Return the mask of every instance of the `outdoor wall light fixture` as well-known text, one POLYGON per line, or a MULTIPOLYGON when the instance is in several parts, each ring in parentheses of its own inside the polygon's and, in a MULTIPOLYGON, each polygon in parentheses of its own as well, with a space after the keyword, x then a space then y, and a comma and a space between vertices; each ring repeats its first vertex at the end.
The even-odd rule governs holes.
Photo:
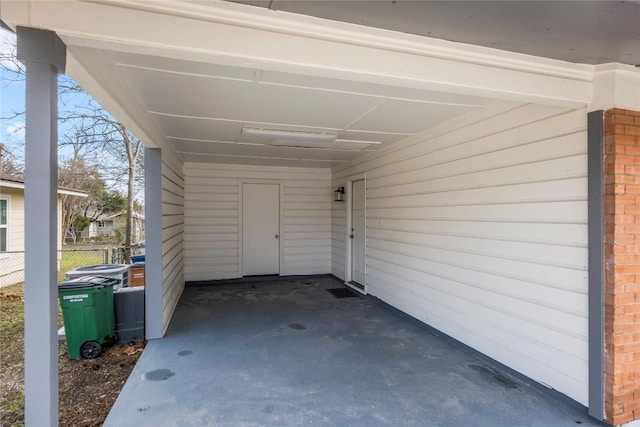
POLYGON ((256 137, 268 139, 275 139, 287 141, 297 141, 320 142, 334 142, 337 136, 336 134, 320 132, 310 132, 286 130, 266 129, 262 128, 242 127, 242 133, 244 134, 256 137))
POLYGON ((343 186, 340 186, 334 191, 335 195, 334 201, 340 202, 344 201, 344 196, 345 190, 343 186))

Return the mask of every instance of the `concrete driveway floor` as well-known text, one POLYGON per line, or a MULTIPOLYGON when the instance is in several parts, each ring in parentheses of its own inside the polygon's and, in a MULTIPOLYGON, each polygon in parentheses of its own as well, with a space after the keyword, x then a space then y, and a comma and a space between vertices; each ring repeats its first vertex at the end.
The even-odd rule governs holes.
POLYGON ((345 288, 341 282, 330 276, 272 281, 244 281, 186 288, 164 339, 149 342, 108 417, 104 426, 474 426, 545 427, 587 425, 602 425, 586 415, 585 410, 549 396, 503 371, 497 366, 435 334, 370 296, 337 298, 326 289, 345 288))

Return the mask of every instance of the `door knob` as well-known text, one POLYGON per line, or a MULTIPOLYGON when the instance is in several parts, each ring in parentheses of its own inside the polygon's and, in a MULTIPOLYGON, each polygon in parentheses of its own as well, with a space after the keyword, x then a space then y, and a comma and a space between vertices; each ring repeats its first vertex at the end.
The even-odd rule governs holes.
POLYGON ((279 234, 275 234, 275 238, 278 239, 279 238, 279 234))
POLYGON ((354 234, 350 234, 349 237, 351 239, 355 238, 354 237, 354 234))

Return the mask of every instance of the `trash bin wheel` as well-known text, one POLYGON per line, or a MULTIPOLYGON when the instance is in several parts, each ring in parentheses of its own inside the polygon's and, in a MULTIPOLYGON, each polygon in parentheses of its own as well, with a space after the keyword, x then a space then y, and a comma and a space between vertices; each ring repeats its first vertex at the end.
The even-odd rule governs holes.
POLYGON ((102 346, 98 342, 94 341, 86 341, 81 347, 81 354, 83 358, 88 359, 93 359, 101 355, 102 350, 102 346))

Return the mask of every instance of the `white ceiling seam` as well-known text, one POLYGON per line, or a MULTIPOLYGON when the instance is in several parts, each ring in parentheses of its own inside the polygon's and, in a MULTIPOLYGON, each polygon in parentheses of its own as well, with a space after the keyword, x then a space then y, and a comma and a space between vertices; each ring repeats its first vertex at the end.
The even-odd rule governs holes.
POLYGON ((365 111, 345 126, 342 130, 346 130, 354 126, 361 120, 374 111, 383 105, 388 102, 388 99, 383 99, 378 102, 378 103, 374 105, 369 109, 365 111))
POLYGON ((265 145, 263 144, 247 143, 231 141, 219 140, 214 140, 187 138, 180 137, 168 135, 166 137, 169 139, 186 141, 201 142, 215 144, 235 144, 258 145, 265 145))
MULTIPOLYGON (((245 123, 253 125, 257 127, 263 126, 267 127, 272 126, 288 126, 302 130, 311 130, 312 126, 298 125, 286 125, 285 123, 263 122, 250 122, 241 120, 216 118, 212 117, 208 117, 185 115, 166 113, 153 110, 149 110, 150 114, 154 115, 178 118, 213 121, 217 121, 235 123, 245 123)), ((325 127, 325 129, 329 129, 335 131, 339 131, 344 129, 342 128, 335 128, 325 127)))
MULTIPOLYGON (((225 76, 190 73, 183 71, 178 71, 147 67, 140 66, 118 62, 116 62, 116 66, 127 68, 137 69, 146 71, 163 73, 195 77, 207 78, 225 80, 237 81, 249 83, 256 83, 255 79, 234 78, 225 76)), ((257 72, 260 70, 256 70, 256 74, 257 72)))
POLYGON ((339 90, 292 84, 277 83, 266 81, 254 81, 257 83, 267 85, 292 87, 302 89, 311 89, 346 94, 361 95, 378 98, 381 98, 385 100, 394 100, 419 103, 424 103, 436 105, 446 105, 466 107, 475 107, 481 105, 477 103, 473 103, 469 102, 465 103, 453 101, 449 102, 443 101, 425 100, 414 98, 409 98, 396 96, 380 95, 355 91, 339 90))
POLYGON ((298 141, 280 141, 276 140, 269 143, 270 146, 277 146, 298 148, 322 150, 349 151, 362 151, 372 146, 380 144, 380 142, 368 141, 356 141, 338 140, 331 142, 316 142, 308 141, 304 142, 298 141))

